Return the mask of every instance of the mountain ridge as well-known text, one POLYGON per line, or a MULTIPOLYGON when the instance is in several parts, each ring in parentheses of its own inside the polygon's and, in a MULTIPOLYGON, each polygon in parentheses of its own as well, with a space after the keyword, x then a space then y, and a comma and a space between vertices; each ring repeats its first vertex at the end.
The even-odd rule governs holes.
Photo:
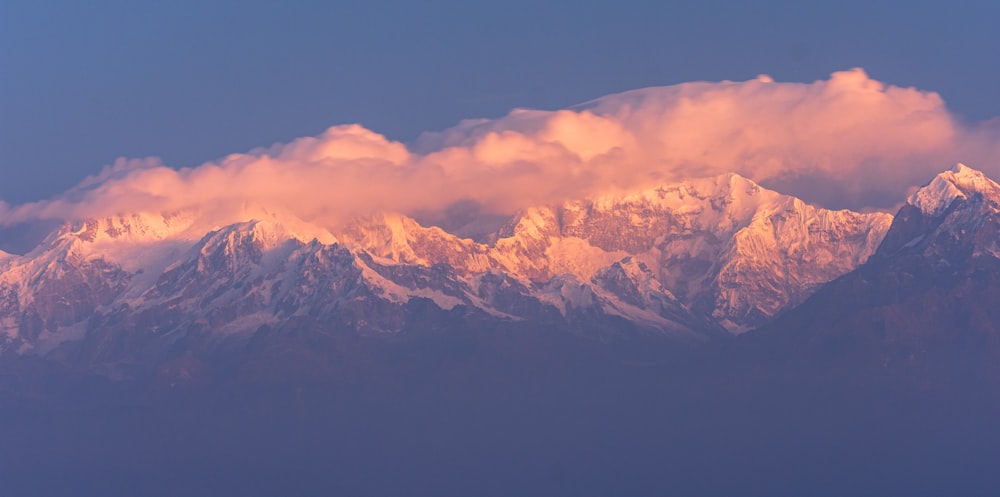
POLYGON ((432 309, 411 305, 421 301, 465 326, 478 326, 487 321, 539 323, 557 328, 617 334, 627 328, 680 341, 703 341, 713 336, 746 332, 806 298, 817 287, 863 263, 874 251, 891 222, 888 214, 825 210, 766 189, 733 173, 637 191, 526 209, 516 215, 487 244, 460 237, 394 212, 360 217, 333 231, 270 210, 253 209, 264 218, 204 229, 197 213, 135 214, 66 224, 28 254, 0 260, 0 316, 5 327, 6 351, 45 353, 99 335, 168 342, 190 336, 206 347, 226 336, 247 336, 298 317, 308 317, 312 328, 381 334, 414 329, 416 315, 432 309))

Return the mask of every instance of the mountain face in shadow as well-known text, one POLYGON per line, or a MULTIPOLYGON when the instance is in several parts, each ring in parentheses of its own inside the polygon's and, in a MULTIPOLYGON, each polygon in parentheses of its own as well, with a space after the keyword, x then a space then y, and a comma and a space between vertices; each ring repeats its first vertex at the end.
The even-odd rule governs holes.
POLYGON ((758 332, 758 337, 815 354, 838 354, 865 356, 887 368, 899 365, 931 365, 944 360, 949 367, 991 369, 1000 343, 1000 306, 995 305, 1000 297, 1000 187, 977 171, 960 165, 934 178, 932 182, 912 195, 898 213, 878 250, 865 264, 825 286, 803 304, 791 310, 758 332))

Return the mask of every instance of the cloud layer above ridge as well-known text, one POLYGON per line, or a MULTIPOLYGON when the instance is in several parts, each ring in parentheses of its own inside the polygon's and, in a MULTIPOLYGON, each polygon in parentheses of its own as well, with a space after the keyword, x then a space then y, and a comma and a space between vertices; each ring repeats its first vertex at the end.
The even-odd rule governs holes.
POLYGON ((291 212, 304 220, 330 225, 368 211, 434 212, 459 201, 472 200, 497 213, 612 191, 626 191, 689 178, 736 172, 772 188, 827 207, 888 208, 903 200, 908 190, 956 162, 963 161, 997 178, 1000 169, 1000 120, 966 126, 953 116, 937 93, 893 86, 873 80, 861 69, 851 69, 812 83, 781 83, 764 76, 746 82, 700 82, 643 89, 608 96, 561 111, 515 110, 500 119, 463 121, 451 129, 422 135, 410 148, 358 125, 333 126, 322 134, 230 156, 195 167, 174 169, 154 159, 120 160, 61 195, 48 200, 4 208, 0 218, 5 225, 44 219, 76 219, 140 211, 159 212, 193 209, 214 213, 217 222, 241 221, 250 206, 291 212))

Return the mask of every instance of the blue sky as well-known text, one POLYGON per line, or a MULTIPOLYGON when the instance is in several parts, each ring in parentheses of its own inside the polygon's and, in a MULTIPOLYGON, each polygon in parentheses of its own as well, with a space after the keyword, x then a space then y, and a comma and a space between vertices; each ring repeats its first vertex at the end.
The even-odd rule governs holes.
POLYGON ((618 91, 697 80, 745 80, 765 72, 779 81, 810 81, 826 78, 833 71, 859 66, 880 81, 939 92, 954 113, 973 122, 1000 115, 1000 39, 994 22, 1000 17, 1000 2, 725 2, 599 1, 415 2, 402 1, 338 2, 186 2, 35 1, 7 0, 0 7, 0 168, 0 199, 14 203, 50 197, 120 157, 160 156, 171 166, 193 165, 228 154, 324 131, 331 124, 358 122, 395 140, 412 141, 420 132, 446 128, 467 117, 497 117, 516 107, 554 109, 618 91))

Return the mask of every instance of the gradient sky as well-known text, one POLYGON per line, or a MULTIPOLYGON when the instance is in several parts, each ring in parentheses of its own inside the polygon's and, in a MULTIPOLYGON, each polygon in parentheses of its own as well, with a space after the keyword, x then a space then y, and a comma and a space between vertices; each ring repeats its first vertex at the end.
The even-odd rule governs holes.
POLYGON ((119 157, 160 156, 170 166, 190 166, 231 153, 320 133, 330 125, 357 122, 394 140, 411 141, 422 132, 447 128, 467 117, 498 117, 515 107, 556 109, 614 92, 698 80, 746 80, 764 72, 781 81, 811 81, 827 78, 831 72, 860 65, 877 81, 939 92, 953 112, 971 122, 1000 116, 1000 36, 996 31, 1000 2, 879 2, 729 1, 701 2, 552 0, 547 2, 387 1, 347 2, 255 1, 96 2, 7 0, 0 5, 0 118, 0 199, 14 204, 56 195, 119 157))

